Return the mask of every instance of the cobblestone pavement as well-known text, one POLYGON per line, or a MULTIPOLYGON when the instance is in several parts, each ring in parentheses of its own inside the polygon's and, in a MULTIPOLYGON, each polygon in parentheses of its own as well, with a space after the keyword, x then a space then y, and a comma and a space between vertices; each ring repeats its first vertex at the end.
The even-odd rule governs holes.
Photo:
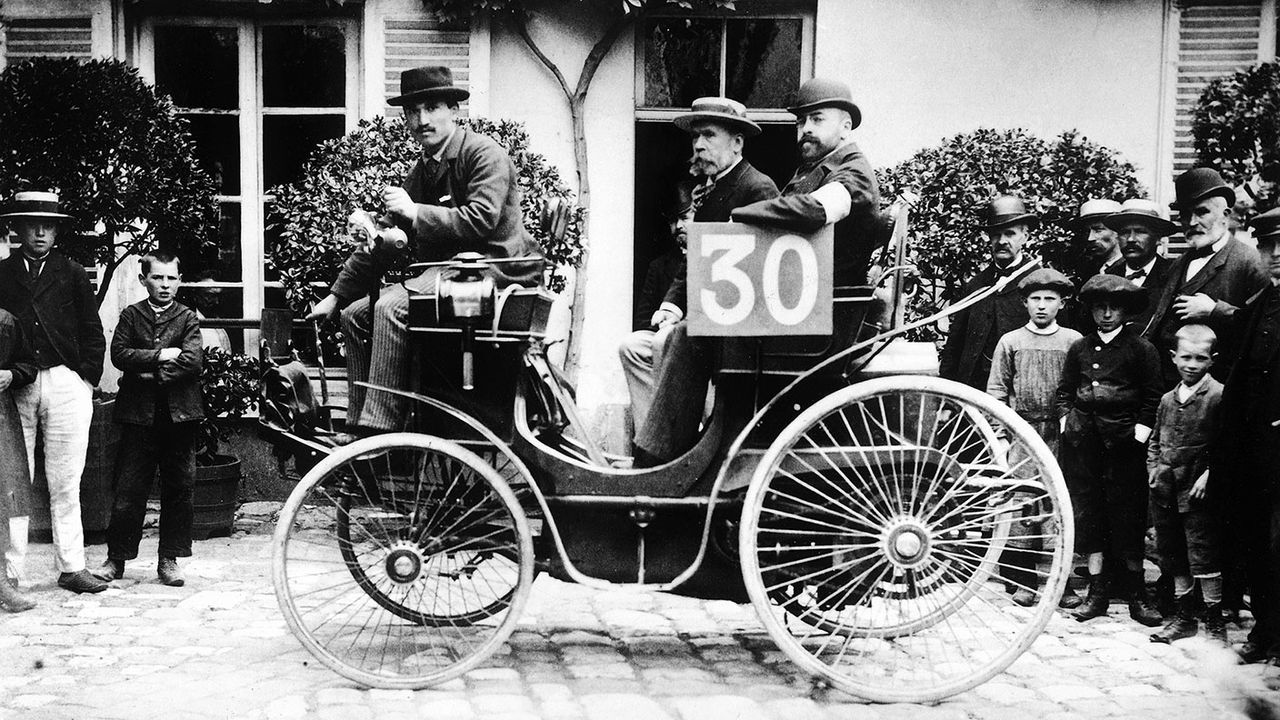
MULTIPOLYGON (((29 564, 39 608, 17 616, 0 613, 0 719, 80 718, 233 718, 282 720, 309 717, 349 720, 359 718, 652 720, 750 720, 919 718, 1051 720, 1070 717, 1242 718, 1242 696, 1262 686, 1261 668, 1236 666, 1202 639, 1156 646, 1121 611, 1083 625, 1060 614, 1011 670, 972 691, 937 705, 872 705, 832 691, 814 690, 765 635, 750 606, 628 591, 595 591, 543 577, 536 580, 529 609, 508 645, 481 668, 436 689, 412 692, 362 689, 315 662, 286 629, 270 583, 270 535, 237 533, 237 537, 198 542, 194 557, 182 565, 189 581, 184 589, 160 586, 154 579, 155 539, 144 540, 141 557, 109 591, 95 596, 75 596, 54 587, 50 546, 34 545, 29 564)), ((1280 702, 1280 694, 1259 690, 1267 702, 1280 702)), ((94 566, 104 555, 101 547, 89 551, 94 566)))

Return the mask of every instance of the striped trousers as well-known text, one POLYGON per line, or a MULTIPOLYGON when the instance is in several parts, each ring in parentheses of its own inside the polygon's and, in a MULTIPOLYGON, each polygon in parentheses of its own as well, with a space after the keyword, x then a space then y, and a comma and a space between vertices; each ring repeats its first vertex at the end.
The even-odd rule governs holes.
POLYGON ((362 298, 345 307, 341 314, 348 370, 349 394, 348 425, 375 430, 399 430, 405 428, 410 402, 405 398, 387 392, 369 391, 354 384, 357 380, 367 380, 370 384, 406 390, 410 387, 410 350, 407 326, 409 291, 416 293, 434 293, 439 273, 438 269, 431 269, 415 278, 383 288, 371 313, 368 298, 362 298))

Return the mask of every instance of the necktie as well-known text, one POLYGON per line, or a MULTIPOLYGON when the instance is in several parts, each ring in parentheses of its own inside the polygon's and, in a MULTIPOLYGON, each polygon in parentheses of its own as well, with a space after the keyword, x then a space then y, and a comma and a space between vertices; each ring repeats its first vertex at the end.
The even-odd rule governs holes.
POLYGON ((706 198, 707 198, 714 188, 714 182, 707 182, 695 186, 691 192, 692 204, 695 215, 698 212, 706 198))
POLYGON ((32 284, 34 285, 38 278, 45 258, 36 259, 28 257, 26 259, 29 270, 29 277, 32 284))
POLYGON ((1125 278, 1132 281, 1140 279, 1146 276, 1146 272, 1144 268, 1130 271, 1125 273, 1125 278))

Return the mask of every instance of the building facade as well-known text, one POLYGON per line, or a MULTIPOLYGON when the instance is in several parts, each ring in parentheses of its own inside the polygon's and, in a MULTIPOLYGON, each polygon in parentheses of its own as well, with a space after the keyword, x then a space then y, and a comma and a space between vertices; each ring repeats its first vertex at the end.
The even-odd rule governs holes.
MULTIPOLYGON (((739 0, 737 12, 720 15, 648 14, 621 36, 599 67, 584 109, 593 201, 588 232, 593 251, 585 283, 579 399, 611 427, 627 397, 613 349, 631 326, 631 294, 617 290, 634 279, 653 254, 660 189, 679 173, 688 148, 669 121, 696 96, 724 92, 744 102, 766 131, 748 145, 748 157, 782 185, 794 164, 791 119, 782 109, 788 91, 815 74, 849 81, 865 116, 856 138, 875 165, 890 165, 950 135, 983 127, 1021 127, 1047 138, 1070 128, 1123 153, 1159 202, 1170 198, 1173 173, 1191 162, 1190 113, 1200 88, 1214 76, 1276 57, 1277 0, 916 0, 739 0)), ((40 55, 123 58, 166 93, 189 121, 203 160, 221 183, 220 261, 205 273, 215 316, 256 318, 263 306, 281 305, 281 291, 263 267, 264 209, 273 186, 293 179, 316 142, 345 134, 362 118, 393 113, 384 100, 395 94, 401 69, 427 63, 448 65, 472 93, 469 114, 524 121, 536 150, 548 156, 572 183, 575 177, 569 112, 555 80, 510 27, 481 20, 466 27, 441 27, 416 0, 5 0, 0 6, 0 62, 13 63, 40 55)), ((535 0, 528 33, 573 85, 589 49, 614 19, 615 4, 535 0)), ((250 331, 244 346, 257 345, 250 331)))

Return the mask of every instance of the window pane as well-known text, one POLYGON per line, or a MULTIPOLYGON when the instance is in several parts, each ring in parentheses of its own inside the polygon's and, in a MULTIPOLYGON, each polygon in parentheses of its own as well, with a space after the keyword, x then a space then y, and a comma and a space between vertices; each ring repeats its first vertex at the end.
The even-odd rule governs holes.
POLYGON ((802 24, 800 20, 731 20, 727 22, 726 43, 726 94, 750 107, 759 108, 785 108, 790 96, 798 87, 801 70, 801 38, 802 24))
POLYGON ((268 188, 297 180, 301 175, 302 164, 321 141, 342 136, 345 130, 345 118, 341 115, 289 116, 281 115, 265 115, 263 119, 262 157, 264 186, 268 188))
POLYGON ((645 87, 643 105, 651 107, 689 107, 695 98, 719 95, 720 40, 722 21, 713 19, 659 18, 647 22, 645 30, 645 87))
POLYGON ((160 92, 169 94, 177 107, 194 108, 238 109, 239 105, 238 84, 238 46, 237 31, 233 28, 160 26, 155 28, 155 59, 156 85, 160 92))
POLYGON ((238 115, 211 115, 183 114, 189 125, 189 131, 195 140, 197 158, 202 168, 212 176, 221 194, 236 195, 240 193, 239 119, 238 115))
POLYGON ((316 25, 312 26, 268 26, 262 29, 263 45, 262 56, 263 105, 270 107, 342 107, 345 103, 345 40, 341 29, 333 26, 316 25))

